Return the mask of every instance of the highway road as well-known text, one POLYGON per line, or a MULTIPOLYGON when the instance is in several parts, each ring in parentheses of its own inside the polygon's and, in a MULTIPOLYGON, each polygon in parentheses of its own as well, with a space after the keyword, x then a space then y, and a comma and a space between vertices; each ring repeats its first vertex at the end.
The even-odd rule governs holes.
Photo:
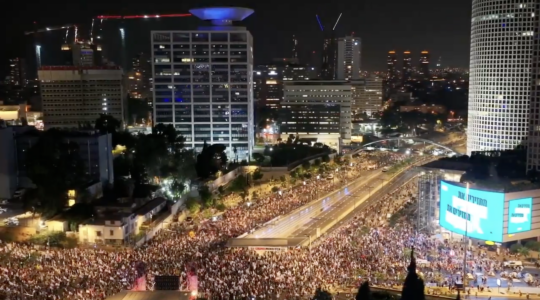
POLYGON ((268 224, 243 237, 248 239, 277 238, 304 238, 314 239, 328 229, 333 227, 354 210, 364 207, 363 203, 369 198, 380 198, 389 191, 398 187, 414 176, 418 172, 410 170, 387 182, 392 176, 379 170, 365 172, 365 175, 325 197, 310 203, 294 211, 287 215, 279 217, 268 224))
POLYGON ((291 236, 291 233, 299 229, 310 222, 322 213, 328 214, 335 210, 336 207, 339 207, 340 202, 345 202, 349 200, 349 196, 357 191, 361 190, 370 184, 376 184, 380 185, 387 176, 378 169, 373 171, 367 171, 359 178, 332 192, 327 196, 309 203, 284 216, 279 217, 278 219, 244 237, 247 238, 287 238, 291 236))
POLYGON ((379 200, 388 193, 398 188, 414 177, 419 172, 414 170, 408 170, 385 184, 382 189, 377 177, 372 180, 354 193, 349 194, 346 199, 334 205, 331 210, 325 211, 305 225, 291 234, 291 237, 298 237, 305 236, 314 239, 317 235, 317 228, 326 228, 326 231, 334 229, 356 215, 350 212, 356 212, 364 209, 371 202, 379 200))

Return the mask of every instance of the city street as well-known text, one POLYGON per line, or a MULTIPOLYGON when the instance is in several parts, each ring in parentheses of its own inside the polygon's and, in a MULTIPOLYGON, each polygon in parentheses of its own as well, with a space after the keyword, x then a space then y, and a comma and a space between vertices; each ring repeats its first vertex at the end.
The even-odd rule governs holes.
POLYGON ((384 173, 378 170, 364 172, 365 175, 341 188, 339 190, 331 192, 328 196, 314 201, 278 219, 246 236, 246 238, 285 238, 295 236, 290 234, 302 228, 323 215, 326 217, 335 215, 340 207, 340 202, 347 202, 346 197, 376 181, 374 178, 384 178, 384 173))

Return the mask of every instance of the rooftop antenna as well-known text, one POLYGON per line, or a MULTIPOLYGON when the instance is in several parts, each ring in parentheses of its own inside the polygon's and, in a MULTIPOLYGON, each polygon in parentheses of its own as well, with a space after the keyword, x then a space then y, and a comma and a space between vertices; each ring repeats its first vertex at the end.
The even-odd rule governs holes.
POLYGON ((316 18, 321 29, 321 31, 324 31, 324 27, 323 27, 318 15, 316 15, 316 18))
POLYGON ((335 30, 336 27, 342 15, 342 14, 341 12, 332 30, 335 30))

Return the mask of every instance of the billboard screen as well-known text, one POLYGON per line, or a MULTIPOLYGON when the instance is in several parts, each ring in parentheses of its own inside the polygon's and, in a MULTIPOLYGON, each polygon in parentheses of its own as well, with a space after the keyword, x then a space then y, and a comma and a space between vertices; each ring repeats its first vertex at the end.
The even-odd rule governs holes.
POLYGON ((508 220, 508 234, 512 234, 531 230, 531 220, 532 202, 532 198, 525 198, 521 199, 517 199, 509 201, 508 220))
POLYGON ((504 193, 484 191, 473 189, 468 190, 464 187, 458 186, 441 180, 440 189, 440 206, 439 221, 441 226, 455 233, 468 236, 472 238, 497 242, 502 242, 503 232, 504 198, 504 193))

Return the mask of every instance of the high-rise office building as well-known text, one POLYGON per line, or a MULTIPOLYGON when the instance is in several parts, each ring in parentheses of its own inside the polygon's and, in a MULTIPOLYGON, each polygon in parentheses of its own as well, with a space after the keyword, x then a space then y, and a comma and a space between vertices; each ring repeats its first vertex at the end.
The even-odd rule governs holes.
POLYGON ((353 86, 353 100, 352 109, 355 114, 365 114, 369 117, 373 116, 381 110, 382 106, 383 84, 384 80, 376 76, 370 76, 357 80, 352 80, 351 83, 353 86))
MULTIPOLYGON (((540 43, 538 38, 535 38, 533 46, 532 74, 531 81, 531 95, 529 115, 529 132, 527 144, 527 171, 535 171, 540 172, 540 43)), ((540 33, 540 8, 536 5, 536 11, 530 13, 535 15, 535 27, 533 35, 537 37, 540 33)))
POLYGON ((421 53, 419 63, 419 71, 424 79, 429 79, 430 77, 430 72, 429 68, 430 60, 429 52, 427 51, 421 51, 421 53))
MULTIPOLYGON (((150 60, 148 56, 143 53, 139 53, 133 58, 132 63, 132 68, 128 75, 129 85, 128 87, 131 98, 141 99, 145 99, 150 97, 150 90, 151 68, 150 60)), ((152 107, 152 103, 150 99, 149 103, 152 107)))
POLYGON ((119 67, 111 66, 92 67, 72 66, 43 66, 38 71, 38 76, 40 83, 45 129, 54 128, 73 128, 94 124, 101 114, 108 114, 122 122, 126 121, 127 106, 125 102, 123 70, 119 67))
POLYGON ((389 83, 395 83, 397 78, 397 58, 396 51, 390 51, 388 52, 387 61, 387 79, 389 83))
POLYGON ((61 47, 64 63, 64 65, 75 66, 83 66, 87 67, 92 66, 99 66, 103 64, 102 57, 102 50, 101 46, 93 44, 81 42, 77 42, 72 44, 65 44, 61 47))
POLYGON ((413 71, 412 68, 412 59, 411 52, 409 51, 404 51, 403 55, 402 70, 402 83, 404 83, 410 80, 411 80, 413 71))
POLYGON ((305 81, 295 81, 285 82, 284 100, 281 105, 280 116, 280 129, 282 137, 286 139, 289 134, 297 135, 302 139, 308 139, 326 144, 337 149, 339 148, 340 142, 350 143, 351 135, 351 116, 352 94, 351 84, 347 81, 329 80, 309 80, 305 81))
POLYGON ((279 108, 279 104, 283 99, 283 94, 284 82, 289 81, 299 81, 308 79, 307 74, 306 66, 300 65, 298 59, 282 58, 284 59, 274 59, 272 64, 258 66, 254 76, 255 80, 254 85, 254 91, 255 97, 259 102, 259 106, 275 109, 279 108))
POLYGON ((249 31, 244 27, 233 26, 233 22, 241 21, 253 13, 250 8, 207 8, 190 10, 192 14, 205 21, 211 22, 210 26, 201 27, 197 30, 187 31, 152 31, 152 65, 153 69, 154 123, 172 124, 186 139, 186 146, 201 151, 205 141, 209 144, 222 144, 226 146, 228 156, 235 157, 232 149, 237 148, 238 159, 245 159, 251 153, 254 142, 253 97, 253 40, 249 31))
POLYGON ((9 60, 10 66, 9 80, 8 84, 12 86, 19 86, 23 87, 26 86, 26 80, 27 82, 26 73, 26 67, 25 60, 21 58, 15 58, 9 60))
POLYGON ((331 31, 331 37, 324 40, 323 46, 322 57, 321 71, 320 78, 326 80, 334 80, 336 77, 336 40, 334 37, 334 31, 331 31))
POLYGON ((529 129, 529 108, 531 93, 531 88, 533 49, 535 38, 535 32, 538 28, 538 1, 530 0, 519 1, 511 0, 496 1, 488 0, 472 0, 472 11, 469 97, 468 108, 467 153, 482 150, 500 150, 513 149, 518 145, 526 143, 529 129))
POLYGON ((336 66, 337 70, 336 79, 343 80, 360 79, 360 69, 361 47, 361 43, 360 38, 351 36, 346 36, 337 40, 337 55, 336 66))

